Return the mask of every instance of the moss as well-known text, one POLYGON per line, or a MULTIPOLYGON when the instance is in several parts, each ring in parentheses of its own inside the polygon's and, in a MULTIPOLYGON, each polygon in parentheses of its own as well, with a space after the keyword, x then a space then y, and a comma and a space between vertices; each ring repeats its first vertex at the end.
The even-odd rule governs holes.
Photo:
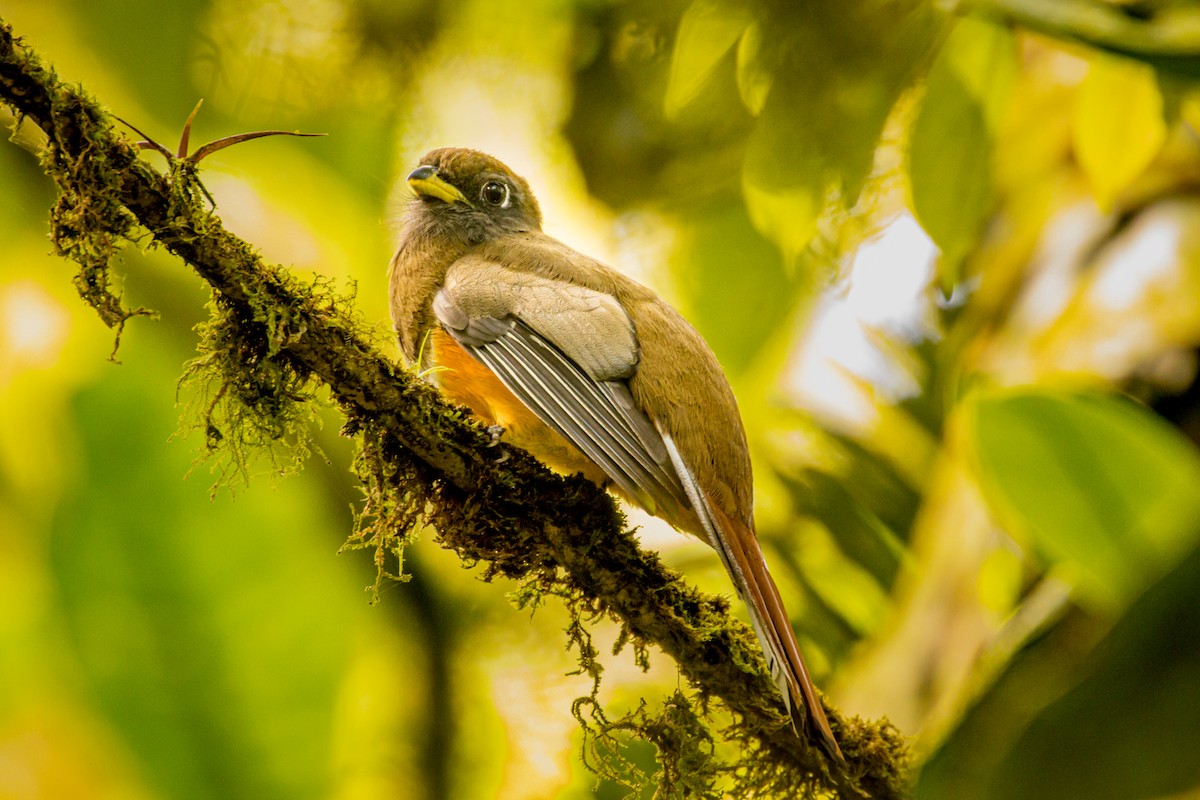
MULTIPOLYGON (((651 790, 655 798, 702 798, 714 800, 730 795, 735 767, 718 757, 718 744, 702 714, 697 712, 695 701, 680 689, 663 699, 661 707, 652 712, 645 700, 635 709, 617 718, 608 718, 594 694, 575 701, 572 710, 584 729, 584 740, 581 752, 582 760, 599 778, 624 787, 632 797, 644 797, 651 790), (648 770, 638 756, 638 742, 646 742, 654 746, 654 768, 648 770)), ((755 795, 734 794, 739 797, 755 795)))
POLYGON ((371 419, 347 422, 342 434, 353 436, 358 446, 353 468, 360 481, 364 497, 363 508, 356 513, 354 529, 342 550, 369 549, 373 551, 376 574, 375 582, 369 587, 373 603, 377 602, 382 589, 388 581, 402 582, 409 579, 404 570, 404 549, 413 543, 424 522, 424 512, 429 502, 429 487, 415 462, 394 449, 383 446, 388 438, 371 419))
POLYGON ((74 261, 79 267, 73 282, 80 295, 98 314, 103 322, 116 332, 111 356, 114 360, 125 323, 134 316, 152 316, 154 312, 144 308, 127 309, 123 304, 111 268, 112 262, 136 227, 134 218, 120 202, 112 165, 106 161, 102 144, 112 124, 91 100, 79 91, 61 86, 51 96, 53 114, 76 121, 76 125, 53 129, 42 159, 43 167, 59 186, 61 194, 50 213, 50 236, 56 253, 74 261))
POLYGON ((204 450, 200 462, 212 462, 219 477, 215 485, 232 488, 235 479, 244 484, 250 479, 249 465, 257 453, 267 458, 274 474, 285 475, 298 471, 315 448, 311 431, 317 422, 318 385, 309 372, 282 355, 277 343, 282 322, 275 314, 256 314, 256 306, 233 305, 217 296, 209 303, 211 318, 197 327, 199 336, 197 357, 189 362, 180 381, 180 391, 194 396, 184 417, 183 430, 201 430, 204 434, 204 450))

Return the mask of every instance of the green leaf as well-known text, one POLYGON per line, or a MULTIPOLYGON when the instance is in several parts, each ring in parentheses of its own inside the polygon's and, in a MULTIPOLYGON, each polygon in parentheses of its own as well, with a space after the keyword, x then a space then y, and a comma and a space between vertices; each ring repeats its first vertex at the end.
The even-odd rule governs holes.
POLYGON ((913 209, 922 226, 942 251, 940 283, 948 293, 958 281, 961 261, 974 246, 993 200, 991 164, 994 135, 1005 109, 1015 67, 1015 46, 1010 33, 1001 27, 966 19, 957 23, 930 72, 927 88, 910 136, 908 162, 913 209))
POLYGON ((946 41, 931 72, 944 69, 952 72, 982 107, 989 131, 995 136, 1004 121, 1018 67, 1017 41, 1009 28, 969 17, 963 17, 958 20, 946 41))
POLYGON ((1087 176, 1097 203, 1104 210, 1109 210, 1121 192, 1146 169, 1163 147, 1168 134, 1164 111, 1164 101, 1154 70, 1145 64, 1104 55, 1095 55, 1078 94, 1073 123, 1073 139, 1077 158, 1087 176))
POLYGON ((831 476, 815 470, 806 470, 801 481, 788 480, 788 485, 801 512, 820 521, 831 533, 841 551, 875 579, 880 586, 891 588, 905 554, 900 536, 886 525, 872 509, 860 501, 853 490, 841 476, 831 476))
POLYGON ((1191 443, 1154 415, 1128 401, 1109 396, 1024 389, 980 395, 968 405, 966 431, 976 471, 987 500, 1000 521, 1075 579, 1081 599, 1099 609, 1121 608, 1195 542, 1200 511, 1200 459, 1191 443))
POLYGON ((747 209, 756 229, 777 244, 786 255, 793 256, 807 246, 817 231, 817 222, 824 204, 824 188, 820 183, 821 173, 815 172, 810 175, 813 180, 790 187, 776 187, 763 185, 749 169, 743 182, 743 189, 747 209))
POLYGON ((932 79, 911 134, 908 167, 914 212, 922 226, 942 252, 940 275, 943 290, 949 292, 958 281, 961 262, 974 245, 992 201, 991 153, 992 144, 982 109, 956 76, 944 71, 932 79))
POLYGON ((683 14, 673 51, 664 103, 665 116, 674 117, 697 96, 717 64, 736 42, 751 23, 750 13, 739 3, 732 3, 719 0, 695 0, 683 14))

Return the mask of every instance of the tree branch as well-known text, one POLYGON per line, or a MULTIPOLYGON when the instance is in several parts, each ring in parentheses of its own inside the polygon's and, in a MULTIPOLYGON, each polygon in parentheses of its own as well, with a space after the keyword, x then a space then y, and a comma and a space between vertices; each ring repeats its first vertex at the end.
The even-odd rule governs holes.
POLYGON ((952 0, 948 5, 961 13, 969 13, 991 18, 1005 24, 1018 25, 1054 38, 1082 43, 1120 55, 1144 61, 1159 69, 1190 78, 1200 77, 1200 10, 1190 4, 1152 4, 1116 3, 1103 0, 952 0))
POLYGON ((639 643, 653 643, 672 657, 703 699, 717 698, 735 714, 731 736, 742 741, 754 763, 738 765, 777 787, 831 792, 844 797, 898 797, 904 795, 906 747, 891 725, 844 718, 833 708, 826 709, 847 759, 846 767, 830 767, 818 748, 795 736, 785 723, 776 689, 765 672, 751 633, 731 616, 724 600, 701 594, 636 545, 611 497, 582 478, 560 479, 523 452, 494 441, 411 372, 397 368, 372 345, 361 324, 321 287, 300 284, 279 268, 263 263, 248 244, 229 234, 205 206, 191 162, 174 161, 169 175, 160 174, 139 158, 135 147, 115 131, 105 110, 79 90, 61 83, 0 19, 0 100, 42 129, 49 137, 42 163, 63 194, 51 218, 59 251, 80 263, 79 290, 113 326, 128 316, 107 289, 106 272, 115 239, 128 238, 140 226, 160 245, 190 265, 214 289, 218 310, 234 320, 241 363, 268 359, 300 381, 325 383, 347 419, 346 433, 362 435, 361 447, 371 453, 369 483, 397 486, 437 529, 442 542, 466 560, 486 562, 489 571, 544 586, 580 609, 611 615, 639 643))

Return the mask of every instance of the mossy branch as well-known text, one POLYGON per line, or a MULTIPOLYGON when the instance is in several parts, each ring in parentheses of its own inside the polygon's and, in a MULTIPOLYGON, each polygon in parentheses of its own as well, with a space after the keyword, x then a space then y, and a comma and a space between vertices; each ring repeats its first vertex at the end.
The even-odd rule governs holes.
MULTIPOLYGON (((742 742, 748 755, 736 767, 738 785, 759 790, 852 797, 892 798, 904 795, 906 746, 890 724, 843 718, 833 707, 826 709, 846 757, 846 766, 830 766, 817 748, 796 737, 785 723, 775 688, 763 668, 752 633, 731 615, 724 600, 700 593, 638 547, 611 497, 583 479, 561 479, 523 452, 494 441, 412 372, 398 368, 375 348, 343 300, 323 286, 301 284, 279 268, 264 263, 247 243, 228 233, 206 205, 191 162, 176 160, 167 176, 149 167, 133 144, 118 133, 103 108, 77 88, 63 84, 0 19, 0 100, 48 135, 43 165, 62 193, 53 216, 55 242, 81 265, 81 295, 115 325, 129 316, 106 288, 107 262, 116 241, 144 229, 154 241, 190 265, 214 289, 214 327, 226 332, 232 366, 272 364, 284 377, 226 376, 225 391, 236 380, 267 382, 288 402, 310 402, 301 387, 323 382, 346 417, 346 434, 360 436, 359 466, 369 493, 391 492, 392 507, 368 509, 378 523, 404 525, 417 509, 464 561, 485 563, 489 575, 501 574, 562 596, 575 609, 612 616, 639 648, 651 642, 673 658, 702 700, 719 699, 736 720, 726 736, 742 742)), ((620 724, 660 744, 682 729, 673 719, 692 719, 673 700, 665 716, 628 718, 620 724)), ((674 744, 694 757, 699 749, 674 744)), ((659 750, 668 759, 673 747, 659 750)))

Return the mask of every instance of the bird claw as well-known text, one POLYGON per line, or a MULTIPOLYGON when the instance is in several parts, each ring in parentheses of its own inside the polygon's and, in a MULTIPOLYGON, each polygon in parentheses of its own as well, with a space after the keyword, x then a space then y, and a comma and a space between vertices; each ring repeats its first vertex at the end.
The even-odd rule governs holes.
MULTIPOLYGON (((493 448, 498 446, 505 431, 504 427, 499 425, 491 425, 484 428, 490 439, 488 446, 493 448)), ((506 462, 510 457, 510 453, 506 448, 500 452, 499 457, 495 459, 494 463, 499 464, 506 462)))

